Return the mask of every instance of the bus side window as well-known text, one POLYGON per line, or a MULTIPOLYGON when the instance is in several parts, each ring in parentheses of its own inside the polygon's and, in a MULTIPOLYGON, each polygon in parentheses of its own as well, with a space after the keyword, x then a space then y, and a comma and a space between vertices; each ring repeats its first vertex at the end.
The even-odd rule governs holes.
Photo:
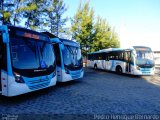
POLYGON ((119 52, 118 55, 119 59, 118 57, 119 60, 123 60, 124 57, 123 52, 119 52))
POLYGON ((110 52, 112 53, 109 53, 109 59, 111 60, 115 60, 115 56, 114 52, 110 52))
POLYGON ((88 60, 92 60, 90 61, 95 60, 93 58, 93 54, 88 54, 88 60))
POLYGON ((93 59, 98 60, 98 56, 95 52, 94 57, 95 58, 93 59))
POLYGON ((94 58, 94 54, 91 54, 90 56, 90 60, 92 60, 93 62, 94 58))
POLYGON ((128 56, 127 52, 125 52, 124 59, 126 61, 128 61, 128 56))
POLYGON ((103 60, 102 55, 102 53, 99 53, 98 56, 99 56, 99 60, 103 60))
POLYGON ((88 53, 87 58, 89 61, 90 59, 90 55, 88 53))
POLYGON ((109 57, 110 56, 106 55, 106 61, 109 61, 109 57))
POLYGON ((101 53, 102 55, 102 60, 106 60, 106 53, 101 53))

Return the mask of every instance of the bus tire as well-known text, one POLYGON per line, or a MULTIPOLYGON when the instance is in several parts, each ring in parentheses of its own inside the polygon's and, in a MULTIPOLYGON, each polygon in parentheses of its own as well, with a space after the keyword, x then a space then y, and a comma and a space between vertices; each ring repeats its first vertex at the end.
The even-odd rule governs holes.
POLYGON ((119 66, 117 66, 116 69, 116 73, 121 74, 122 74, 122 68, 119 66))
POLYGON ((94 67, 95 71, 97 68, 97 64, 95 64, 94 67))

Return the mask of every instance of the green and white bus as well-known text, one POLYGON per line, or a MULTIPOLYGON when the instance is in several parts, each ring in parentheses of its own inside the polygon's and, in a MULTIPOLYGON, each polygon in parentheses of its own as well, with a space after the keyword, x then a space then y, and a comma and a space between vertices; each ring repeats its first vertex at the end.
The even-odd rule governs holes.
POLYGON ((123 73, 135 75, 154 75, 155 68, 154 59, 153 53, 150 47, 142 46, 134 46, 131 48, 127 49, 117 48, 113 48, 105 49, 95 52, 89 53, 88 55, 87 66, 96 69, 102 69, 110 71, 114 71, 120 74, 123 73))

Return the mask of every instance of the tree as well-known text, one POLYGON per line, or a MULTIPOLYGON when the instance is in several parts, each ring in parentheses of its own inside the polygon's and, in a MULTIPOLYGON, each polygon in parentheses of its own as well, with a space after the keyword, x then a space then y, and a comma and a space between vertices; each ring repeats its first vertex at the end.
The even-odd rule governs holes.
POLYGON ((27 19, 25 23, 25 25, 26 27, 34 30, 39 28, 40 23, 40 19, 41 11, 42 10, 38 9, 44 6, 41 6, 43 2, 43 0, 29 0, 25 3, 26 5, 26 7, 22 8, 23 12, 23 14, 24 18, 25 18, 27 19))
POLYGON ((12 17, 13 25, 16 26, 16 24, 19 24, 23 18, 23 9, 25 8, 25 4, 24 0, 14 0, 14 11, 12 16, 10 17, 12 17))
POLYGON ((89 6, 89 2, 86 2, 83 6, 81 2, 74 17, 72 21, 71 32, 72 30, 72 35, 73 39, 75 39, 80 43, 82 51, 83 56, 86 56, 87 52, 93 52, 102 49, 113 47, 119 47, 119 42, 118 37, 115 31, 109 25, 106 20, 107 19, 102 19, 101 17, 97 17, 96 21, 95 19, 94 21, 94 13, 93 8, 90 8, 89 6))
POLYGON ((119 47, 119 43, 117 34, 114 32, 106 21, 107 20, 103 19, 99 16, 98 18, 97 16, 97 20, 94 26, 95 31, 94 35, 95 33, 94 37, 95 35, 94 39, 93 46, 91 50, 92 51, 96 51, 101 49, 110 48, 119 47))
POLYGON ((46 18, 45 14, 45 10, 48 6, 49 7, 48 1, 51 1, 49 0, 26 0, 28 1, 24 0, 14 0, 14 6, 15 4, 14 11, 12 17, 13 24, 15 25, 19 23, 20 23, 21 19, 22 19, 24 23, 25 20, 25 24, 26 28, 29 28, 35 30, 40 29, 41 26, 45 26, 46 23, 44 21, 45 16, 46 18))
POLYGON ((48 16, 48 20, 46 21, 48 21, 48 25, 50 29, 50 32, 56 35, 57 36, 59 36, 59 33, 64 32, 63 30, 63 26, 64 26, 67 20, 67 18, 62 18, 63 15, 67 10, 66 6, 63 2, 63 0, 54 0, 51 2, 51 6, 48 8, 46 10, 48 16))
POLYGON ((75 39, 79 42, 81 46, 82 52, 83 55, 86 56, 88 48, 91 44, 92 44, 94 35, 93 32, 94 32, 93 29, 93 23, 94 13, 93 9, 89 7, 89 1, 87 2, 82 6, 82 4, 81 2, 76 13, 72 21, 71 32, 72 30, 72 35, 73 39, 75 39))
POLYGON ((28 28, 35 30, 43 30, 49 26, 51 32, 57 35, 58 36, 60 32, 64 32, 63 30, 63 26, 64 26, 67 19, 62 17, 64 13, 67 9, 65 3, 64 5, 63 0, 0 0, 0 12, 1 22, 5 24, 5 23, 9 23, 15 26, 23 21, 24 23, 25 21, 25 27, 28 28), (11 4, 12 3, 14 4, 11 4))
POLYGON ((1 0, 0 3, 0 8, 1 18, 2 24, 7 24, 5 23, 9 24, 8 23, 13 25, 16 26, 16 24, 20 23, 21 21, 22 18, 23 20, 23 15, 24 11, 26 11, 27 6, 26 6, 28 2, 29 1, 21 0, 1 0))
POLYGON ((12 1, 2 0, 0 2, 0 18, 1 24, 11 24, 11 21, 10 20, 13 9, 14 3, 13 5, 12 1))

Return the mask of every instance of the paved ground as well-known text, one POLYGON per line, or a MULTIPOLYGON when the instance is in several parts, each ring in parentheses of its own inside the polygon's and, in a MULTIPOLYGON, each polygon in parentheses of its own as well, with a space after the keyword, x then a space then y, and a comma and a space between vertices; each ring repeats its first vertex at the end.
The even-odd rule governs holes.
MULTIPOLYGON (((0 95, 0 113, 4 115, 22 115, 26 114, 33 115, 37 114, 46 115, 50 115, 54 114, 63 115, 65 114, 68 115, 72 114, 77 115, 84 114, 88 115, 103 114, 160 114, 160 79, 159 70, 155 76, 146 76, 142 77, 126 75, 118 75, 114 73, 98 70, 96 71, 92 69, 86 69, 85 75, 83 80, 69 82, 67 83, 62 83, 48 89, 46 89, 27 94, 12 98, 7 98, 0 95)), ((49 116, 52 117, 54 116, 49 116)))

